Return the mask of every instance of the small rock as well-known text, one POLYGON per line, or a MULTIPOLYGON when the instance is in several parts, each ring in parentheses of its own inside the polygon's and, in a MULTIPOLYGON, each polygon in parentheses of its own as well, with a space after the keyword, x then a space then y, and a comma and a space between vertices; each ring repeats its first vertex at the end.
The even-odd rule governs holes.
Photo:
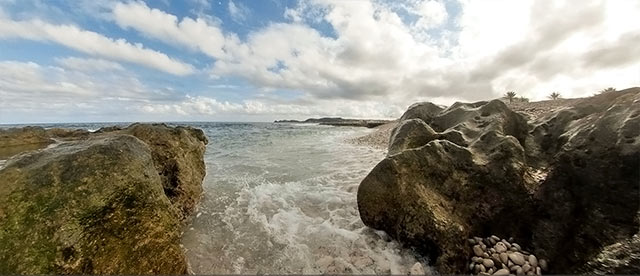
POLYGON ((469 271, 473 271, 475 266, 475 262, 471 262, 469 265, 469 271))
POLYGON ((482 241, 484 241, 485 245, 489 246, 493 245, 492 240, 490 238, 486 238, 482 241))
POLYGON ((532 267, 537 267, 538 265, 538 261, 536 257, 534 256, 536 255, 529 255, 528 260, 532 267))
POLYGON ((482 257, 485 258, 489 258, 490 257, 488 253, 487 254, 486 252, 482 254, 482 257))
POLYGON ((480 263, 482 259, 476 256, 474 256, 471 258, 472 262, 476 263, 480 263))
POLYGON ((418 262, 416 262, 410 269, 409 275, 425 275, 425 272, 423 266, 418 262))
POLYGON ((511 243, 515 240, 514 239, 513 237, 509 237, 508 242, 511 243))
POLYGON ((535 271, 536 275, 541 275, 541 268, 540 267, 536 267, 535 271))
POLYGON ((477 241, 475 239, 471 238, 467 240, 469 244, 474 245, 478 244, 477 243, 477 241))
POLYGON ((531 265, 527 263, 525 263, 522 267, 522 268, 525 273, 531 270, 531 265))
POLYGON ((486 268, 483 266, 485 265, 479 264, 475 266, 479 267, 479 271, 482 272, 486 272, 486 268))
POLYGON ((490 248, 489 251, 491 253, 496 253, 496 249, 494 248, 490 248))
POLYGON ((499 257, 499 254, 495 253, 491 255, 491 258, 497 266, 499 263, 500 265, 501 261, 499 257))
POLYGON ((486 272, 481 272, 477 275, 485 276, 492 275, 486 272))
POLYGON ((480 243, 482 240, 482 238, 478 237, 474 237, 472 238, 476 240, 476 243, 480 243))
POLYGON ((539 266, 542 270, 543 271, 548 271, 548 264, 546 260, 545 259, 541 259, 539 261, 538 260, 539 266))
POLYGON ((525 263, 525 262, 524 258, 522 254, 518 252, 516 252, 508 255, 509 259, 515 264, 520 265, 524 265, 525 263))
POLYGON ((516 244, 518 243, 512 243, 511 245, 517 249, 519 252, 521 249, 520 245, 516 244))
POLYGON ((524 275, 524 272, 522 268, 520 267, 518 267, 515 272, 516 275, 524 275))
POLYGON ((480 243, 481 248, 483 251, 487 250, 487 246, 483 243, 480 243))
POLYGON ((476 256, 481 257, 484 252, 483 251, 480 245, 477 245, 473 246, 473 251, 476 256))
POLYGON ((509 275, 509 270, 505 269, 499 269, 501 270, 497 270, 493 275, 499 276, 502 275, 509 275))
POLYGON ((490 268, 487 272, 489 275, 493 274, 494 270, 494 268, 490 268))
POLYGON ((490 268, 494 267, 494 261, 490 259, 483 259, 482 263, 486 268, 490 268))
POLYGON ((513 266, 515 264, 510 260, 508 260, 507 265, 509 267, 513 266))
POLYGON ((524 250, 521 250, 519 251, 525 255, 530 255, 532 254, 528 251, 524 250))
POLYGON ((510 267, 509 270, 513 272, 517 271, 517 269, 521 269, 521 267, 517 265, 514 265, 510 267))
POLYGON ((495 245, 494 249, 495 247, 496 252, 501 253, 508 251, 506 246, 503 242, 499 242, 495 245))
POLYGON ((518 252, 519 250, 517 248, 512 246, 509 250, 514 252, 518 252))
POLYGON ((489 237, 497 242, 500 241, 500 238, 495 235, 491 235, 493 236, 489 237))
POLYGON ((526 271, 526 275, 534 275, 536 274, 532 271, 528 271, 527 273, 526 271))
POLYGON ((500 253, 499 255, 500 261, 504 264, 508 264, 508 255, 505 253, 500 253))
POLYGON ((511 246, 511 244, 507 241, 504 239, 503 238, 501 242, 507 247, 505 248, 510 248, 511 246))

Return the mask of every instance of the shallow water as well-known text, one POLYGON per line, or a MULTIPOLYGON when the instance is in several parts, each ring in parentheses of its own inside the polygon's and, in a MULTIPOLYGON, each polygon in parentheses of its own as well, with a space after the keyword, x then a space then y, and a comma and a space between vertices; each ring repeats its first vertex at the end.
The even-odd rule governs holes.
MULTIPOLYGON (((203 198, 190 224, 185 228, 182 242, 192 271, 197 274, 284 274, 293 273, 316 274, 326 273, 353 274, 405 274, 417 260, 426 265, 425 260, 418 260, 410 250, 404 249, 382 232, 365 227, 359 217, 356 196, 358 184, 384 156, 383 150, 346 143, 345 139, 363 135, 372 130, 363 128, 292 124, 252 123, 187 123, 204 130, 209 139, 205 159, 208 174, 203 183, 204 193, 203 198)), ((113 123, 101 124, 50 124, 43 127, 83 128, 93 130, 113 123)))
POLYGON ((185 230, 183 244, 193 272, 200 274, 243 273, 294 273, 317 274, 321 273, 404 274, 416 261, 411 252, 390 241, 386 234, 365 227, 359 217, 356 200, 357 185, 384 156, 384 151, 343 142, 347 138, 366 134, 370 130, 362 128, 283 124, 218 124, 202 126, 210 140, 206 155, 207 174, 204 184, 204 198, 190 227, 185 230))

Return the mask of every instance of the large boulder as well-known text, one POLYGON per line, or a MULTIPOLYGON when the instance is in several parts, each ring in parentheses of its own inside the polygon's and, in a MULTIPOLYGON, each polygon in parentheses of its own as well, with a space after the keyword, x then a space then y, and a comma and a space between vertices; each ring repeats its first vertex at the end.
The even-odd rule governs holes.
POLYGON ((199 198, 198 189, 188 185, 200 185, 204 172, 203 155, 206 138, 202 132, 190 128, 135 124, 125 130, 91 134, 89 138, 60 143, 52 147, 20 155, 8 160, 4 168, 0 169, 0 274, 16 273, 27 274, 181 274, 187 273, 187 263, 180 245, 181 229, 191 202, 199 198), (174 192, 166 189, 167 181, 174 181, 181 190, 189 190, 191 194, 174 192), (137 138, 126 132, 141 136, 137 138), (174 174, 169 179, 167 173, 174 174))
POLYGON ((467 261, 470 253, 465 241, 468 237, 496 235, 515 238, 528 248, 533 248, 538 257, 550 259, 549 271, 553 273, 577 272, 608 245, 630 238, 638 232, 640 141, 640 89, 636 88, 584 100, 574 107, 559 111, 531 122, 524 116, 511 110, 501 101, 480 102, 471 104, 457 103, 439 113, 415 117, 416 106, 412 106, 399 124, 390 142, 389 155, 375 167, 362 182, 358 191, 358 206, 362 220, 368 226, 385 231, 397 239, 429 256, 441 273, 468 273, 467 261))

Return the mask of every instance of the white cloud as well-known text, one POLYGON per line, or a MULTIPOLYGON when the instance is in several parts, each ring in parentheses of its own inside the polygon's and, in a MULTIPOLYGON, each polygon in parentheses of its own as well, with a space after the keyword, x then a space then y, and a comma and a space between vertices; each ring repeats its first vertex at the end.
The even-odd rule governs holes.
POLYGON ((77 71, 88 72, 113 71, 124 71, 125 69, 120 64, 115 62, 102 59, 70 57, 64 58, 55 58, 55 61, 63 67, 69 69, 77 71))
POLYGON ((250 10, 244 5, 241 3, 235 3, 234 1, 230 0, 229 0, 228 5, 228 7, 229 13, 232 19, 237 22, 241 22, 245 21, 250 14, 250 10))
POLYGON ((193 19, 186 17, 180 21, 176 16, 169 14, 157 9, 153 9, 149 7, 143 2, 136 2, 122 3, 118 2, 113 9, 113 20, 120 26, 124 28, 132 28, 146 35, 170 44, 185 46, 191 49, 200 51, 212 57, 220 57, 224 55, 225 38, 221 29, 207 20, 201 18, 193 19))
POLYGON ((441 1, 431 0, 424 0, 416 3, 412 10, 412 12, 420 16, 414 25, 419 28, 424 29, 428 29, 439 26, 445 22, 448 16, 448 14, 445 5, 441 1))
POLYGON ((194 68, 190 65, 171 58, 165 54, 145 48, 142 44, 132 44, 123 39, 112 39, 91 31, 83 30, 73 25, 54 25, 36 19, 27 21, 16 21, 5 18, 0 18, 0 39, 15 38, 43 41, 51 41, 88 54, 122 61, 131 62, 177 75, 186 75, 194 72, 194 68))

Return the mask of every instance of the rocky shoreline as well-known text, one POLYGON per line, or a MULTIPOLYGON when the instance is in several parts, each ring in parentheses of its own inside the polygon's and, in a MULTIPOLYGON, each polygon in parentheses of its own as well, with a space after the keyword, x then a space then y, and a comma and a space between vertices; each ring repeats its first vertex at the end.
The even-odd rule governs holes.
POLYGON ((413 105, 407 110, 391 133, 387 157, 378 164, 361 183, 358 190, 358 206, 363 223, 375 229, 383 230, 397 240, 429 257, 438 271, 445 274, 479 273, 507 274, 628 273, 640 273, 640 256, 637 249, 640 221, 640 104, 640 88, 631 88, 586 98, 511 106, 499 100, 471 103, 456 103, 447 108, 426 102, 413 105), (506 246, 507 259, 496 254, 505 242, 473 238, 493 235, 513 238, 529 251, 506 246), (546 271, 539 261, 540 273, 530 261, 544 259, 546 271))
POLYGON ((191 214, 202 193, 201 184, 205 174, 203 156, 207 139, 201 130, 188 127, 169 127, 163 124, 134 124, 126 128, 104 128, 93 133, 83 130, 48 129, 29 127, 18 129, 0 130, 0 149, 14 148, 13 155, 0 170, 0 274, 184 274, 188 272, 187 262, 180 241, 182 225, 191 214), (14 151, 21 148, 23 153, 14 151))
POLYGON ((301 124, 310 123, 322 125, 337 126, 365 127, 370 128, 374 128, 392 122, 391 120, 382 120, 360 119, 346 119, 338 117, 327 117, 323 118, 310 118, 303 121, 295 120, 277 120, 273 123, 303 123, 301 124))

